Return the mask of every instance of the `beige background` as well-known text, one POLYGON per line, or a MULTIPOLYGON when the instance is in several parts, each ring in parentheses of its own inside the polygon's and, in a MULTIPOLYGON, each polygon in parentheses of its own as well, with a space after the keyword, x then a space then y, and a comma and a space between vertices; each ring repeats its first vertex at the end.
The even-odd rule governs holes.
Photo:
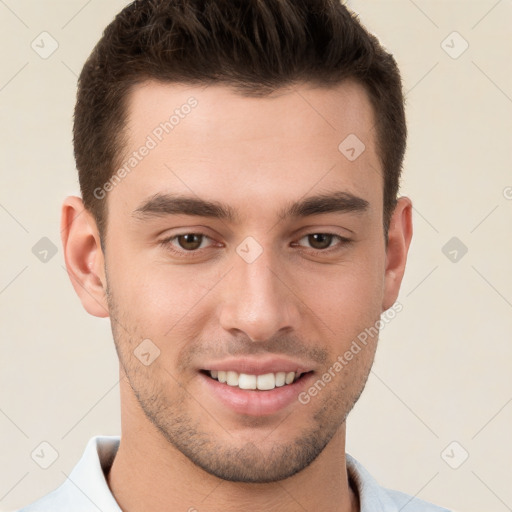
MULTIPOLYGON (((410 135, 402 193, 412 197, 415 207, 415 235, 401 295, 403 310, 383 331, 377 359, 367 387, 348 422, 348 451, 366 465, 380 483, 463 512, 503 512, 512 510, 512 342, 512 234, 512 138, 512 1, 367 0, 350 2, 363 21, 398 59, 406 86, 410 135), (457 262, 451 246, 442 249, 452 237, 458 237, 457 262), (460 243, 468 248, 461 258, 460 243), (459 56, 467 40, 469 47, 459 56)), ((108 321, 87 316, 73 291, 63 266, 59 234, 59 211, 63 196, 79 192, 70 140, 77 73, 106 25, 126 2, 119 0, 0 0, 2 63, 0 71, 1 145, 0 225, 1 229, 0 304, 1 367, 0 372, 0 511, 12 510, 47 493, 66 478, 93 434, 119 434, 119 394, 116 359, 108 321), (42 469, 30 455, 45 440, 60 454, 48 469, 42 469), (30 45, 45 30, 60 46, 45 60, 30 45), (31 250, 45 236, 58 247, 57 254, 42 263, 31 250)), ((45 50, 51 49, 51 39, 45 39, 45 50)))

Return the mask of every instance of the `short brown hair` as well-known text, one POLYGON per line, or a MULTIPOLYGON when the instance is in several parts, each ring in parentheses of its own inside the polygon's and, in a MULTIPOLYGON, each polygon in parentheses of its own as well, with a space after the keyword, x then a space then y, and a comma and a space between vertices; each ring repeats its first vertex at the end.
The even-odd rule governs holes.
POLYGON ((338 0, 136 0, 123 9, 107 27, 85 64, 79 77, 74 119, 74 150, 84 205, 94 215, 101 237, 106 233, 107 203, 94 193, 112 177, 119 165, 126 135, 124 129, 127 117, 126 99, 133 86, 149 79, 170 83, 209 84, 224 84, 245 95, 264 96, 280 87, 297 83, 307 83, 329 87, 351 77, 365 87, 375 112, 378 152, 384 172, 384 230, 386 238, 391 214, 395 208, 406 141, 406 127, 401 79, 395 60, 338 0))

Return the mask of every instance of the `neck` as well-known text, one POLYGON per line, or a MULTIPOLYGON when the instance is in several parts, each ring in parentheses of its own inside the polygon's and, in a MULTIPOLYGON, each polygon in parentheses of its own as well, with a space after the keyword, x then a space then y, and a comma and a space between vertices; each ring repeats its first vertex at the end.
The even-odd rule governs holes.
POLYGON ((162 512, 170 510, 222 512, 237 511, 241 509, 252 512, 296 512, 306 510, 321 510, 327 512, 355 512, 359 510, 358 497, 349 484, 346 466, 345 449, 345 427, 344 423, 318 457, 306 468, 292 477, 277 482, 258 484, 231 482, 220 479, 206 472, 194 464, 178 450, 170 444, 145 416, 141 414, 125 378, 121 378, 121 403, 125 406, 122 411, 122 439, 111 469, 107 476, 108 485, 123 512, 139 512, 143 510, 162 512))

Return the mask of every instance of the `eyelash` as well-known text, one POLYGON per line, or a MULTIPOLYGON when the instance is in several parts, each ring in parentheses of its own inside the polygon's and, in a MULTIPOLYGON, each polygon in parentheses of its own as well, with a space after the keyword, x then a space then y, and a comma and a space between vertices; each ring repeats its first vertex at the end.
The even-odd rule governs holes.
MULTIPOLYGON (((317 254, 329 254, 332 252, 339 250, 353 242, 351 239, 333 233, 323 232, 313 232, 302 236, 298 241, 293 243, 295 247, 300 247, 309 252, 313 252, 317 254), (337 240, 338 243, 325 249, 317 249, 310 247, 306 247, 298 245, 301 240, 306 239, 311 235, 321 235, 333 236, 333 241, 337 240)), ((178 249, 173 246, 172 242, 183 236, 192 235, 203 237, 202 243, 204 239, 213 240, 206 234, 199 232, 187 232, 185 233, 177 234, 160 241, 160 245, 174 254, 183 257, 193 257, 209 247, 205 247, 193 250, 187 250, 182 248, 178 249)))
MULTIPOLYGON (((332 237, 334 242, 336 239, 338 243, 331 245, 325 249, 316 249, 312 247, 308 247, 300 246, 304 249, 315 252, 315 253, 330 254, 331 252, 338 251, 350 244, 353 241, 350 239, 334 233, 324 232, 313 232, 305 235, 300 238, 299 241, 306 239, 310 236, 315 235, 324 235, 332 237)), ((295 241, 293 246, 297 246, 295 241)))

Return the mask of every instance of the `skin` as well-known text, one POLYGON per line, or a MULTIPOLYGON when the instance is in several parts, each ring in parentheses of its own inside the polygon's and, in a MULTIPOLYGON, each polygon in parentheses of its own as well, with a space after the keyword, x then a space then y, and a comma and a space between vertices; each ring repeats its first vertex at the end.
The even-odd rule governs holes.
POLYGON ((392 306, 398 295, 412 233, 411 200, 400 197, 391 219, 387 246, 383 231, 383 191, 382 168, 376 147, 373 110, 362 86, 349 81, 332 88, 318 88, 305 83, 258 98, 244 96, 224 86, 203 87, 149 82, 137 86, 130 95, 125 157, 142 145, 153 130, 192 95, 199 104, 107 195, 108 223, 103 252, 95 221, 78 197, 67 197, 62 210, 63 245, 68 273, 85 309, 92 315, 111 318, 113 335, 120 361, 122 440, 107 481, 123 511, 133 512, 141 510, 276 511, 320 510, 345 512, 359 510, 358 499, 347 477, 345 454, 345 419, 362 391, 372 365, 377 341, 375 336, 306 406, 296 400, 273 414, 239 414, 223 404, 210 392, 200 371, 212 362, 245 355, 256 359, 278 354, 301 362, 318 378, 347 350, 358 334, 375 324, 383 311, 392 306), (156 194, 172 194, 221 203, 237 214, 232 219, 184 214, 141 215, 134 212, 156 194), (279 216, 293 202, 338 192, 365 199, 367 208, 356 211, 332 211, 300 216, 279 216), (365 152, 350 162, 337 147, 352 132, 365 144, 365 152), (161 350, 159 356, 147 367, 133 353, 145 338, 161 350), (255 239, 263 253, 248 264, 235 249, 248 237, 255 239), (186 233, 202 233, 206 239, 175 238, 186 233), (190 249, 189 240, 200 241, 199 250, 190 249), (331 233, 333 238, 310 237, 316 233, 331 233))

